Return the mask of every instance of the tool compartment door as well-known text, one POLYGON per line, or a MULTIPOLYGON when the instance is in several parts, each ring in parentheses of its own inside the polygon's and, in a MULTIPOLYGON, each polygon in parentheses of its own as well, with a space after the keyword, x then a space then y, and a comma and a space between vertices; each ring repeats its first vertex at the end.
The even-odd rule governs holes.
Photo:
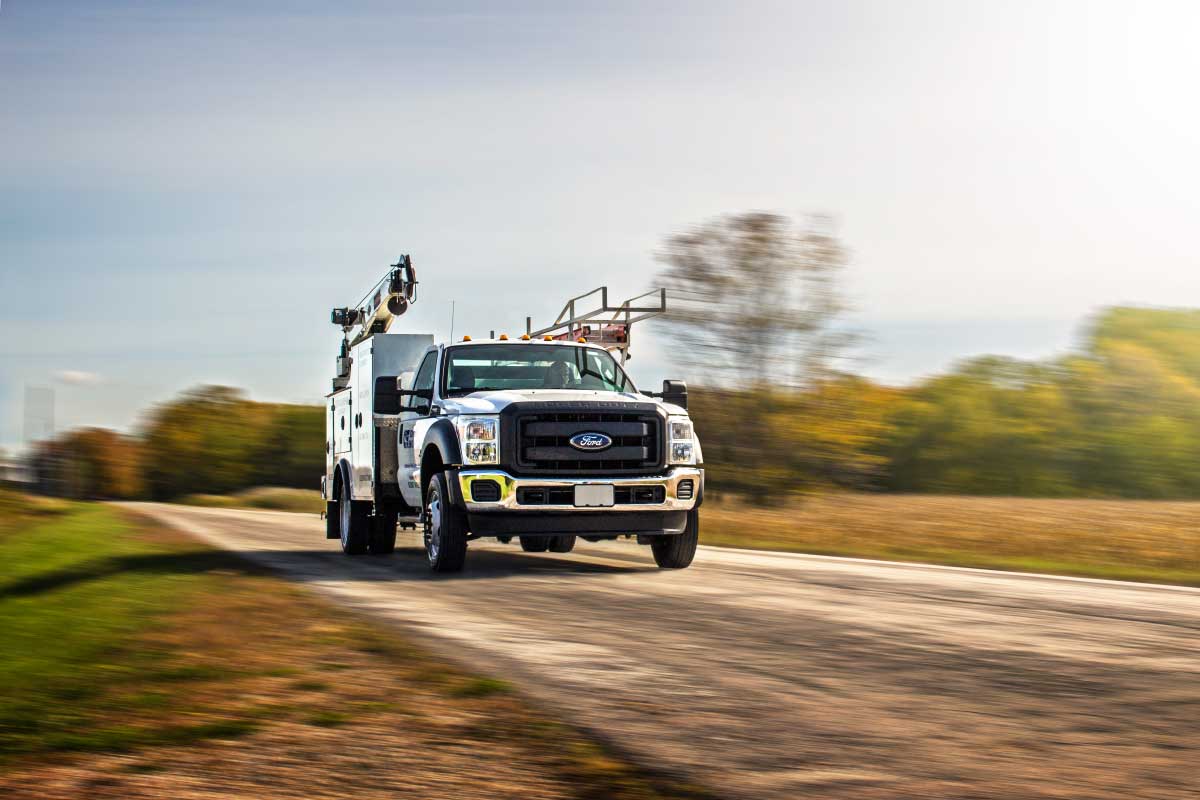
POLYGON ((353 431, 351 414, 350 393, 347 389, 334 395, 332 399, 332 412, 331 426, 334 455, 340 457, 349 455, 351 449, 351 436, 353 431))

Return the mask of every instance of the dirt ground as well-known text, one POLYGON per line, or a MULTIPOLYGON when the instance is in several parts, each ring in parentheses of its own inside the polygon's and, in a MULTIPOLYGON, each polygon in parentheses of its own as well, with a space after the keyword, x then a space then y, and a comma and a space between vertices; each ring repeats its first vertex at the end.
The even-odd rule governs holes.
POLYGON ((324 538, 319 518, 270 512, 141 506, 146 511, 381 621, 414 632, 438 653, 484 665, 639 762, 712 788, 719 796, 768 800, 800 798, 1036 798, 1195 798, 1200 744, 1200 590, 705 547, 688 570, 662 572, 636 543, 581 544, 570 555, 522 553, 515 545, 472 543, 465 573, 448 578, 430 577, 415 538, 406 534, 393 557, 348 559, 324 538))

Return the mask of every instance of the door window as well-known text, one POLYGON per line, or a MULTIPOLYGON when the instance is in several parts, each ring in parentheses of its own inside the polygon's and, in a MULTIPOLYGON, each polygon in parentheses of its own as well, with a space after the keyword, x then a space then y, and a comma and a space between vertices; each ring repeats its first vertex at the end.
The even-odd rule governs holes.
POLYGON ((414 380, 413 389, 417 391, 425 391, 430 393, 424 397, 418 396, 408 396, 406 399, 405 410, 427 414, 431 403, 432 392, 435 376, 435 370, 437 355, 436 350, 427 354, 420 366, 414 380))

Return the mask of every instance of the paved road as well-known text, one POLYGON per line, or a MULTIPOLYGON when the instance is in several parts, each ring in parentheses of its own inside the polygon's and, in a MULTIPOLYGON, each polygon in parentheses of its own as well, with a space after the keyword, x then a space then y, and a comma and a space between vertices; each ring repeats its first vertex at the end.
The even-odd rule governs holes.
POLYGON ((978 797, 1200 798, 1200 591, 932 567, 703 548, 689 571, 664 572, 634 543, 582 545, 572 555, 522 554, 517 546, 473 544, 463 576, 431 577, 414 534, 403 535, 395 556, 346 558, 323 535, 323 522, 308 515, 144 505, 135 507, 224 548, 242 553, 342 602, 418 632, 433 646, 482 671, 509 678, 644 761, 696 779, 730 798, 978 797))

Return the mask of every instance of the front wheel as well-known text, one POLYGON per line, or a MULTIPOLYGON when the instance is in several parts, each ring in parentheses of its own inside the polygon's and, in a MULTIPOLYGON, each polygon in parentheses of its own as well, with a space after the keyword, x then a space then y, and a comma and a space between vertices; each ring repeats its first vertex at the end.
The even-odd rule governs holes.
POLYGON ((465 561, 468 534, 466 514, 451 503, 444 473, 436 473, 427 487, 424 539, 428 561, 432 571, 443 573, 461 571, 465 561))
POLYGON ((692 509, 687 514, 687 523, 684 531, 678 534, 653 537, 651 547, 657 566, 666 569, 679 569, 688 567, 692 563, 697 548, 699 530, 698 509, 692 509))
POLYGON ((576 541, 576 535, 557 535, 550 537, 548 544, 548 551, 556 553, 567 553, 573 551, 576 541))

